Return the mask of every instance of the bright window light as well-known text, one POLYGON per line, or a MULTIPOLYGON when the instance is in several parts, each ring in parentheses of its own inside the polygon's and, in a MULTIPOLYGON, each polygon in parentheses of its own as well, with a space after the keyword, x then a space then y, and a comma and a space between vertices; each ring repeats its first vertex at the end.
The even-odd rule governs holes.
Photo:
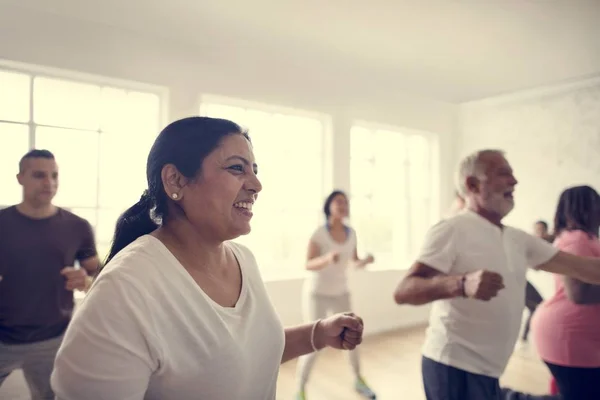
POLYGON ((433 156, 436 142, 432 135, 399 129, 395 130, 371 128, 359 125, 351 129, 350 175, 351 195, 351 221, 358 234, 359 252, 369 252, 375 255, 376 265, 386 268, 407 268, 418 250, 423 236, 435 218, 436 211, 432 209, 432 197, 438 195, 434 190, 436 173, 433 156))
POLYGON ((269 277, 296 275, 304 272, 303 267, 310 235, 323 221, 321 206, 324 196, 324 143, 326 132, 326 125, 321 118, 297 115, 292 112, 278 112, 267 108, 240 106, 223 102, 203 101, 200 108, 201 115, 232 120, 248 130, 253 144, 255 157, 258 165, 258 176, 261 181, 263 188, 254 207, 254 217, 252 223, 252 233, 237 240, 246 245, 253 251, 264 274, 269 277))

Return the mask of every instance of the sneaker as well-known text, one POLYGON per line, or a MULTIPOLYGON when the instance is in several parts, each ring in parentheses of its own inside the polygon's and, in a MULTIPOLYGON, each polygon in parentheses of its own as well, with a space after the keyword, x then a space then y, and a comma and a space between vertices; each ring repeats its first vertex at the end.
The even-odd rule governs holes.
POLYGON ((360 394, 366 398, 369 399, 374 400, 376 399, 376 395, 366 383, 363 378, 362 379, 361 377, 356 380, 355 385, 355 390, 360 394))
POLYGON ((306 400, 305 393, 304 391, 299 391, 301 392, 298 392, 296 396, 296 400, 306 400))

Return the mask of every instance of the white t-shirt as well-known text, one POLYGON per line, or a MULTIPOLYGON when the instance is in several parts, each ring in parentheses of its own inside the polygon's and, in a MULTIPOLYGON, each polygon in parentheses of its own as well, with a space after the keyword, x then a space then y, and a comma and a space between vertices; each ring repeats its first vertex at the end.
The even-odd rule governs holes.
POLYGON ((328 265, 322 269, 317 271, 310 271, 306 283, 306 289, 310 294, 314 294, 326 296, 338 296, 346 294, 348 290, 347 271, 348 265, 351 260, 357 243, 355 231, 351 228, 347 226, 347 237, 344 243, 340 243, 334 240, 331 236, 327 226, 322 226, 315 231, 311 237, 310 240, 319 246, 321 256, 335 250, 339 251, 339 258, 337 262, 328 265))
POLYGON ((51 382, 58 400, 226 400, 241 399, 274 400, 279 368, 285 343, 284 330, 270 302, 252 253, 240 244, 226 243, 234 252, 242 271, 242 290, 237 304, 231 308, 222 307, 206 295, 168 249, 157 238, 147 235, 140 238, 119 253, 100 274, 74 316, 57 356, 51 382))
POLYGON ((457 298, 435 301, 433 305, 422 355, 438 362, 473 373, 499 378, 505 370, 518 336, 525 300, 526 273, 528 266, 535 267, 546 262, 556 254, 558 250, 543 240, 532 236, 521 230, 506 226, 502 229, 473 212, 465 211, 456 216, 440 222, 431 228, 427 235, 418 261, 449 275, 459 275, 483 269, 499 273, 503 276, 505 288, 499 292, 497 297, 488 302, 473 299, 457 298))

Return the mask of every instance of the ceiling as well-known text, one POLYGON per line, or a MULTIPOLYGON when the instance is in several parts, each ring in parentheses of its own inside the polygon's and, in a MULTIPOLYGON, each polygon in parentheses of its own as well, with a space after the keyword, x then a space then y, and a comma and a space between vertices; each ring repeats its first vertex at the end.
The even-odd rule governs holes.
POLYGON ((52 0, 0 0, 0 4, 40 11, 128 30, 141 35, 165 39, 191 46, 209 62, 234 68, 248 68, 268 74, 287 74, 301 81, 306 73, 338 86, 354 82, 416 94, 447 102, 458 103, 545 85, 570 81, 600 75, 600 0, 594 0, 347 0, 278 0, 52 0))

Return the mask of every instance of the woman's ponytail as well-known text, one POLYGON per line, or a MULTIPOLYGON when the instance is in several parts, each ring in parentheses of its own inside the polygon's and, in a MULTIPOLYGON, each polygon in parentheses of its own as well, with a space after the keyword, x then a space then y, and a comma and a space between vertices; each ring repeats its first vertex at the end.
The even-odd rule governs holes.
POLYGON ((157 229, 158 225, 154 220, 151 214, 152 210, 155 206, 154 201, 146 189, 142 195, 139 201, 123 213, 117 220, 115 232, 109 254, 104 264, 106 264, 120 251, 138 238, 142 236, 150 233, 157 229))

